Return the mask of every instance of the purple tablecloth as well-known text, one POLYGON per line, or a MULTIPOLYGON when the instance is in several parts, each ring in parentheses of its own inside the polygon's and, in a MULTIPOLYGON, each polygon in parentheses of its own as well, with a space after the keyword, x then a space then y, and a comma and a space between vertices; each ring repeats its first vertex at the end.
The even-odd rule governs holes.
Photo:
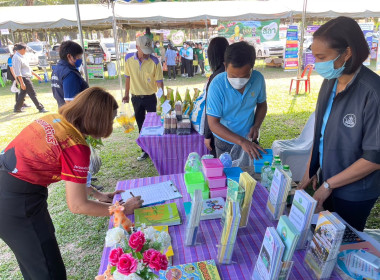
MULTIPOLYGON (((171 134, 159 136, 139 136, 136 142, 144 151, 148 153, 154 164, 160 176, 161 175, 177 174, 184 172, 184 167, 189 153, 196 152, 201 156, 208 153, 208 151, 204 144, 204 137, 196 132, 194 131, 189 135, 181 135, 171 134)), ((147 113, 143 126, 144 127, 149 127, 162 125, 160 118, 156 113, 147 113)))
MULTIPOLYGON (((183 243, 185 235, 185 214, 183 202, 191 200, 184 183, 183 174, 174 174, 155 177, 129 180, 118 182, 116 189, 126 190, 135 188, 150 184, 172 180, 177 187, 181 192, 183 198, 170 201, 171 202, 176 202, 183 222, 181 226, 169 226, 169 233, 172 239, 172 244, 174 252, 173 263, 175 265, 211 259, 217 259, 217 245, 219 241, 222 229, 220 223, 220 219, 204 221, 201 221, 198 239, 201 244, 194 247, 186 247, 183 243)), ((239 229, 233 257, 235 264, 229 265, 217 265, 222 279, 250 279, 263 239, 264 232, 268 226, 276 226, 270 222, 265 213, 265 207, 268 196, 267 190, 258 184, 254 192, 252 207, 250 212, 248 226, 243 229, 239 229)), ((293 259, 295 263, 291 273, 290 279, 312 279, 306 270, 303 265, 304 251, 297 251, 293 259)), ((110 248, 104 248, 99 274, 103 274, 107 267, 110 248)), ((340 279, 334 271, 332 279, 340 279)), ((112 220, 110 220, 109 227, 112 227, 112 220)), ((115 200, 121 199, 118 194, 115 200)), ((133 220, 133 214, 129 217, 133 220)))

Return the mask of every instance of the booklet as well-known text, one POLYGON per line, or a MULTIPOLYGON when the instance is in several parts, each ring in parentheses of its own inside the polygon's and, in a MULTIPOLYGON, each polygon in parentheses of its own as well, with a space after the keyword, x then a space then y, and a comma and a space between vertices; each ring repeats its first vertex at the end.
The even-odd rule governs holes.
POLYGON ((282 260, 283 262, 291 261, 299 238, 299 232, 291 222, 287 216, 283 215, 284 216, 281 216, 276 229, 279 235, 285 246, 285 248, 282 260))
POLYGON ((273 178, 269 195, 267 203, 267 209, 275 220, 277 221, 282 214, 285 208, 286 204, 287 197, 291 188, 291 184, 292 180, 283 170, 276 168, 273 178))
POLYGON ((181 219, 176 203, 170 203, 168 204, 160 205, 142 208, 136 209, 134 211, 135 222, 135 226, 138 227, 143 223, 147 226, 152 226, 165 225, 170 226, 177 225, 181 224, 181 219))
POLYGON ((205 261, 198 262, 183 264, 169 267, 166 271, 160 271, 159 279, 170 280, 190 280, 188 279, 195 280, 221 280, 220 276, 214 260, 209 260, 205 261))
MULTIPOLYGON (((224 211, 225 202, 223 198, 221 197, 216 197, 218 198, 206 199, 208 200, 203 200, 203 206, 201 216, 201 220, 220 219, 224 211)), ((184 207, 186 216, 189 216, 191 210, 192 204, 189 200, 189 202, 184 202, 184 207)))

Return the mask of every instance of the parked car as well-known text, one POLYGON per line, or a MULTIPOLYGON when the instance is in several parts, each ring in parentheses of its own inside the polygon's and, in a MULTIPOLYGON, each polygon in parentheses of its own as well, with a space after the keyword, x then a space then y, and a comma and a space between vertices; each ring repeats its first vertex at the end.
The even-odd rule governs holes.
POLYGON ((278 41, 273 41, 263 42, 264 47, 268 49, 269 51, 269 56, 277 56, 281 58, 283 57, 286 43, 286 40, 283 39, 278 41))
POLYGON ((48 52, 48 61, 50 65, 53 65, 57 64, 60 59, 59 52, 59 50, 60 44, 55 44, 57 45, 53 45, 52 49, 48 52))
POLYGON ((111 60, 116 60, 116 51, 115 47, 114 40, 113 38, 106 38, 101 40, 101 43, 105 45, 105 47, 110 54, 111 58, 111 60))
POLYGON ((29 62, 30 67, 37 67, 38 65, 38 56, 37 52, 32 49, 31 47, 27 46, 25 55, 25 59, 29 62))
POLYGON ((133 53, 137 52, 136 43, 136 41, 133 41, 129 42, 128 50, 127 53, 133 53))
POLYGON ((28 45, 27 46, 31 48, 35 51, 38 56, 48 55, 48 53, 51 48, 49 44, 45 42, 30 42, 26 44, 28 45))
POLYGON ((1 74, 6 73, 7 69, 7 65, 8 59, 10 56, 12 52, 13 46, 1 46, 0 49, 0 64, 1 74))

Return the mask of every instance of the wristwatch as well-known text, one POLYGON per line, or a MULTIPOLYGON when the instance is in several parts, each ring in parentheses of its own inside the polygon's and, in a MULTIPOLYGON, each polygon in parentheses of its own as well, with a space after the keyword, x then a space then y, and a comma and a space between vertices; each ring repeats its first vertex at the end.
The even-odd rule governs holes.
POLYGON ((323 186, 326 190, 327 189, 331 190, 330 184, 329 183, 325 181, 323 184, 323 186))

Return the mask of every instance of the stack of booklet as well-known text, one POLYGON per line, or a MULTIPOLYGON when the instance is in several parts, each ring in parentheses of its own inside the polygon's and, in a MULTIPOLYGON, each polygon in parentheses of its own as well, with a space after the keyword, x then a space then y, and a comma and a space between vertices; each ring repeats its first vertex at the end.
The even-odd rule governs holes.
POLYGON ((250 176, 247 172, 243 172, 240 176, 239 184, 245 191, 244 199, 241 208, 241 216, 240 227, 246 227, 248 222, 249 214, 251 208, 252 200, 253 193, 255 189, 257 183, 255 179, 250 176))
POLYGON ((286 262, 291 261, 296 247, 298 242, 299 237, 299 233, 298 231, 292 223, 287 216, 283 215, 284 216, 281 216, 276 229, 282 241, 285 246, 285 248, 283 256, 282 261, 286 262))
POLYGON ((307 236, 309 232, 311 222, 317 203, 312 197, 303 190, 297 190, 295 193, 291 209, 289 215, 289 219, 298 231, 300 234, 300 236, 298 244, 297 249, 304 249, 307 241, 307 236))
POLYGON ((187 218, 186 231, 185 245, 188 246, 192 246, 196 245, 196 241, 200 220, 203 206, 202 191, 200 190, 195 190, 194 195, 192 202, 192 208, 190 214, 187 218))
POLYGON ((176 203, 165 204, 156 206, 140 208, 134 210, 135 224, 136 227, 140 227, 143 223, 147 226, 154 226, 165 225, 170 226, 177 225, 181 224, 181 219, 176 203))
POLYGON ((218 247, 218 262, 221 264, 231 264, 232 256, 235 244, 241 217, 239 203, 230 200, 227 201, 226 210, 227 213, 225 217, 225 222, 223 228, 221 238, 218 247))
MULTIPOLYGON (((223 198, 221 197, 215 197, 217 198, 206 199, 208 200, 203 200, 203 206, 200 220, 220 219, 224 211, 225 202, 223 198)), ((186 216, 189 216, 191 211, 192 206, 192 202, 184 202, 184 207, 186 216)))
POLYGON ((268 199, 267 206, 267 210, 273 220, 278 220, 283 213, 284 209, 285 209, 287 197, 291 188, 291 184, 292 180, 283 170, 276 168, 273 178, 268 199))
POLYGON ((161 270, 160 272, 159 279, 166 280, 192 279, 193 280, 219 280, 221 279, 216 265, 214 260, 210 260, 197 262, 178 265, 169 267, 166 271, 161 270))
POLYGON ((268 227, 265 233, 261 249, 253 272, 252 279, 273 280, 278 279, 282 265, 282 260, 285 249, 285 247, 279 235, 274 227, 268 227))
POLYGON ((313 238, 307 251, 306 252, 305 260, 306 264, 313 272, 317 279, 324 279, 329 278, 337 262, 337 258, 345 229, 345 225, 332 214, 328 211, 320 212, 313 238))

